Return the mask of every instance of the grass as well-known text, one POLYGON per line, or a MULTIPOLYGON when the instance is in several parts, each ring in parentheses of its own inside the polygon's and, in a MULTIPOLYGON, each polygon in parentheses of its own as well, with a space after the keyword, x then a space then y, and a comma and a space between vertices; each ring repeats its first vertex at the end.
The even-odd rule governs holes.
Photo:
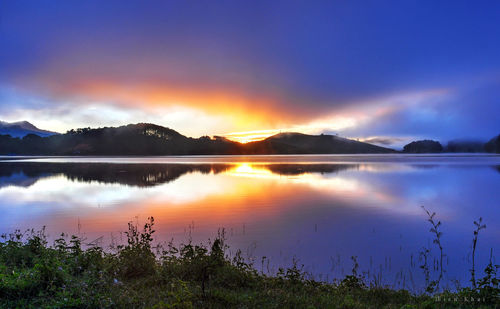
POLYGON ((129 222, 126 245, 117 246, 114 250, 105 250, 97 245, 83 246, 81 237, 63 235, 49 246, 44 231, 15 232, 4 236, 0 246, 0 307, 5 308, 485 308, 498 307, 500 290, 498 285, 497 268, 491 261, 485 271, 486 277, 475 280, 474 286, 453 292, 445 291, 417 295, 405 290, 396 290, 380 287, 363 279, 358 273, 355 259, 352 273, 337 283, 327 283, 310 280, 297 264, 289 268, 280 268, 276 275, 266 275, 258 271, 242 257, 241 251, 229 257, 223 231, 207 245, 184 244, 176 247, 172 244, 153 247, 154 221, 151 217, 142 229, 129 222))

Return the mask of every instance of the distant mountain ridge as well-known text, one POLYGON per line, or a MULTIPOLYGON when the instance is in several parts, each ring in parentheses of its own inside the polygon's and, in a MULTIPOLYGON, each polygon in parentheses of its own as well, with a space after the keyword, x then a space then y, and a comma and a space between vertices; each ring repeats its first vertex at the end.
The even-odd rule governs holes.
POLYGON ((298 133, 281 133, 259 141, 243 144, 220 137, 211 138, 207 136, 196 138, 187 137, 174 130, 153 124, 145 123, 140 123, 117 127, 112 127, 93 129, 88 128, 71 130, 64 134, 42 137, 30 134, 20 138, 15 138, 5 135, 0 135, 0 154, 7 155, 145 155, 222 155, 285 154, 336 154, 359 153, 394 153, 394 150, 348 139, 330 135, 309 135, 298 133))
POLYGON ((487 145, 483 142, 477 140, 467 139, 455 139, 457 140, 452 140, 448 142, 448 143, 444 149, 445 152, 471 153, 477 153, 484 152, 486 151, 485 146, 487 145))
MULTIPOLYGON (((251 142, 244 144, 218 136, 212 137, 205 136, 198 138, 187 137, 172 129, 149 123, 140 123, 117 127, 109 127, 93 129, 87 128, 71 130, 64 134, 59 134, 39 129, 28 122, 5 123, 0 121, 0 155, 108 155, 125 156, 136 155, 140 156, 159 155, 259 155, 282 154, 339 154, 394 153, 399 152, 392 149, 331 135, 310 135, 292 132, 276 134, 263 140, 251 142)), ((457 140, 449 142, 445 149, 438 141, 425 140, 413 142, 405 146, 403 152, 410 153, 463 152, 479 152, 483 151, 500 153, 500 135, 485 143, 462 140, 457 140)))
POLYGON ((500 134, 486 143, 476 140, 460 139, 449 141, 445 148, 438 141, 430 140, 424 140, 414 141, 404 146, 403 152, 408 153, 500 153, 500 134))
POLYGON ((9 135, 13 137, 17 137, 21 138, 29 134, 34 134, 43 137, 54 135, 58 133, 40 129, 35 126, 27 121, 22 121, 10 123, 8 122, 0 121, 0 134, 5 135, 9 135))

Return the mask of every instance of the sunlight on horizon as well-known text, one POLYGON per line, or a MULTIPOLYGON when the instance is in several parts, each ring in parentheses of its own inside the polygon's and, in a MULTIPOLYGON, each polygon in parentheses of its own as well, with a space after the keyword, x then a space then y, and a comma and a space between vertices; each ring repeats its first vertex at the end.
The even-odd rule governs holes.
POLYGON ((282 130, 276 130, 278 129, 274 130, 261 130, 241 132, 236 132, 224 134, 223 136, 228 139, 234 141, 245 144, 246 143, 258 141, 263 140, 274 135, 278 134, 282 132, 282 130))

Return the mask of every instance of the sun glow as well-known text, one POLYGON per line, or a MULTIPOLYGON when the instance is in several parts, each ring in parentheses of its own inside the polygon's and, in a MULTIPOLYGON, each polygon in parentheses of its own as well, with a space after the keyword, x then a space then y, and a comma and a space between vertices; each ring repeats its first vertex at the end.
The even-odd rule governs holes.
POLYGON ((281 132, 281 130, 259 130, 255 131, 237 132, 225 134, 223 136, 230 140, 242 143, 246 143, 263 140, 273 135, 277 134, 281 132))
POLYGON ((242 163, 237 165, 234 169, 228 172, 227 173, 233 176, 239 176, 257 178, 275 178, 276 174, 275 176, 270 170, 265 168, 265 167, 254 165, 250 163, 242 163))

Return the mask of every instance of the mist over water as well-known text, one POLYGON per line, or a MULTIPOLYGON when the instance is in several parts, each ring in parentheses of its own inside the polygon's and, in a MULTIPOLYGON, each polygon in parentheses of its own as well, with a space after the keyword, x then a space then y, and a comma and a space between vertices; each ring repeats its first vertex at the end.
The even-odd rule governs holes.
POLYGON ((488 262, 492 248, 494 257, 500 256, 500 203, 497 198, 500 181, 500 157, 491 155, 470 156, 416 155, 361 155, 357 156, 300 156, 103 158, 3 158, 0 164, 0 234, 22 229, 46 227, 51 239, 63 232, 85 235, 89 242, 99 238, 103 244, 124 240, 120 232, 125 230, 129 221, 143 222, 150 216, 155 216, 157 240, 180 242, 205 242, 216 235, 219 228, 225 228, 231 251, 242 250, 247 258, 253 260, 258 270, 273 273, 281 266, 289 266, 295 259, 317 279, 330 280, 341 278, 352 271, 351 256, 357 256, 361 271, 370 279, 379 278, 390 286, 420 290, 425 285, 418 253, 425 247, 430 248, 432 258, 438 257, 423 206, 433 212, 442 223, 442 242, 446 253, 444 283, 452 288, 456 279, 463 285, 468 284, 471 261, 470 254, 475 220, 482 216, 487 227, 479 236, 475 268, 482 270, 488 262))

